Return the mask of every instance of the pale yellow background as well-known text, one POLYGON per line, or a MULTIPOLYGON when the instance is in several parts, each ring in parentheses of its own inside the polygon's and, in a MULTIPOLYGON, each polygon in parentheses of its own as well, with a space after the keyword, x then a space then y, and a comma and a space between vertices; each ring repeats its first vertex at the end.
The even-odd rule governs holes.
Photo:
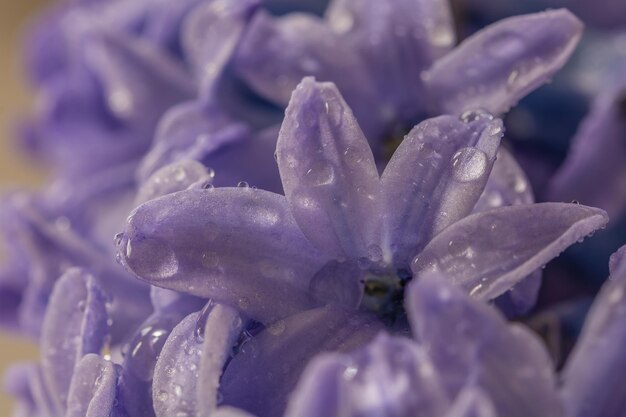
MULTIPOLYGON (((42 172, 29 161, 19 156, 12 145, 11 128, 16 117, 27 110, 31 100, 28 95, 19 53, 25 22, 31 17, 35 9, 43 7, 47 2, 40 0, 0 0, 0 158, 0 188, 17 185, 34 186, 41 182, 42 172)), ((28 360, 37 358, 36 350, 32 343, 20 340, 13 336, 0 332, 0 373, 3 374, 8 364, 20 360, 28 360)), ((10 416, 11 400, 2 392, 0 396, 0 417, 10 416)))

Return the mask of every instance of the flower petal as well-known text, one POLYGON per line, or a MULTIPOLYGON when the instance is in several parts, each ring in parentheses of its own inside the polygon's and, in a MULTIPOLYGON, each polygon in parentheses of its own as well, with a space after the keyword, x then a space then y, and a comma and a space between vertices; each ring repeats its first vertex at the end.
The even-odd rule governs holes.
POLYGON ((458 114, 471 109, 482 108, 494 114, 501 114, 507 111, 527 94, 544 83, 565 64, 580 39, 583 27, 581 22, 567 10, 559 9, 545 12, 508 18, 483 29, 467 39, 449 54, 438 60, 424 76, 425 83, 439 110, 445 113, 458 114))
POLYGON ((368 247, 378 243, 380 183, 372 152, 350 109, 333 83, 317 83, 313 78, 305 78, 292 95, 280 133, 277 145, 277 159, 285 193, 294 217, 304 234, 319 248, 334 256, 364 257, 368 256, 368 247))
POLYGON ((167 417, 182 413, 190 415, 210 415, 217 406, 219 381, 225 362, 230 358, 231 350, 242 329, 242 320, 238 313, 229 307, 209 302, 203 311, 191 314, 178 324, 169 336, 157 361, 154 373, 154 379, 152 387, 155 413, 157 417, 167 417))
POLYGON ((536 204, 505 207, 471 215, 457 222, 435 237, 413 261, 412 270, 415 277, 427 271, 439 271, 446 274, 455 284, 480 299, 492 299, 504 293, 523 278, 540 268, 574 243, 606 225, 609 219, 603 210, 575 204, 557 203, 541 203, 536 204))
POLYGON ((442 417, 449 405, 448 395, 429 357, 421 347, 409 339, 389 336, 383 333, 368 345, 358 351, 347 354, 333 353, 321 354, 309 363, 290 398, 285 417, 302 417, 401 416, 442 417))
POLYGON ((114 364, 95 354, 88 354, 81 359, 76 365, 69 390, 66 417, 109 417, 113 412, 117 404, 116 398, 118 374, 114 364))
POLYGON ((103 29, 87 32, 85 40, 87 66, 102 84, 107 105, 112 114, 122 121, 154 125, 163 112, 173 105, 194 96, 194 88, 183 68, 170 58, 145 41, 137 38, 132 38, 127 35, 103 29))
MULTIPOLYGON (((474 213, 505 206, 535 203, 534 195, 528 178, 511 153, 504 147, 500 147, 491 173, 484 190, 473 211, 474 213)), ((538 270, 495 300, 496 305, 509 317, 514 317, 527 313, 535 304, 541 284, 542 271, 538 270)))
POLYGON ((196 161, 192 160, 182 160, 165 166, 154 173, 140 186, 135 199, 135 206, 165 195, 184 190, 196 182, 201 181, 210 184, 213 178, 214 173, 208 171, 203 165, 196 161))
POLYGON ((482 389, 492 400, 497 415, 511 417, 548 416, 563 416, 562 406, 557 392, 552 363, 541 341, 522 325, 510 325, 492 307, 470 297, 451 284, 448 277, 431 273, 409 286, 406 303, 413 332, 418 340, 431 356, 446 384, 451 395, 456 396, 467 383, 482 389))
POLYGON ((484 393, 481 389, 474 387, 470 385, 462 389, 455 400, 451 408, 444 417, 498 417, 491 401, 484 393))
MULTIPOLYGON (((394 124, 413 120, 421 112, 425 111, 425 100, 419 99, 425 95, 421 74, 425 70, 429 68, 434 60, 447 52, 455 44, 455 36, 451 11, 448 1, 434 0, 392 0, 375 2, 360 0, 336 0, 331 2, 325 16, 331 29, 339 35, 361 55, 378 92, 377 101, 370 103, 369 117, 378 119, 389 127, 394 124)), ((344 85, 337 84, 343 90, 344 85)))
POLYGON ((311 278, 328 259, 311 246, 302 234, 290 214, 284 196, 250 188, 217 188, 208 190, 192 189, 165 196, 146 203, 135 210, 129 219, 124 236, 118 243, 118 252, 124 265, 141 279, 156 285, 235 306, 261 321, 281 318, 314 305, 306 293, 311 278), (277 297, 283 301, 276 304, 277 297))
POLYGON ((65 414, 67 398, 73 370, 75 366, 82 357, 89 353, 99 353, 104 345, 108 330, 106 305, 107 299, 94 277, 79 269, 75 268, 67 271, 57 282, 51 295, 42 327, 41 344, 42 360, 42 371, 45 383, 50 393, 58 414, 65 414))
POLYGON ((205 95, 211 95, 222 72, 230 60, 249 21, 259 4, 260 0, 243 0, 232 2, 218 2, 214 1, 206 2, 197 7, 185 22, 182 34, 182 41, 184 49, 199 82, 201 92, 205 95))
MULTIPOLYGON (((623 258, 618 262, 614 263, 611 275, 596 298, 588 314, 581 334, 574 350, 568 360, 562 375, 563 381, 562 391, 564 403, 568 411, 568 416, 581 417, 623 416, 626 405, 626 398, 621 380, 626 369, 626 358, 623 353, 626 346, 626 329, 624 325, 626 318, 626 262, 623 258)), ((621 248, 622 254, 626 247, 621 248)))
POLYGON ((261 417, 280 416, 286 405, 288 394, 296 384, 299 377, 310 358, 323 351, 349 351, 361 346, 373 338, 381 327, 374 317, 364 316, 329 306, 320 309, 310 310, 272 324, 260 334, 248 340, 242 345, 240 353, 234 357, 226 369, 222 381, 223 404, 241 408, 261 417))
POLYGON ((338 36, 330 30, 323 20, 311 15, 300 13, 293 13, 276 19, 263 11, 259 11, 252 20, 242 39, 234 62, 236 70, 251 87, 264 97, 280 105, 287 104, 292 92, 304 77, 312 75, 323 81, 334 81, 346 95, 348 101, 358 104, 363 97, 373 97, 371 82, 364 63, 356 50, 346 43, 340 41, 338 36))
POLYGON ((502 134, 502 122, 498 119, 492 120, 491 116, 475 113, 463 121, 451 116, 443 116, 422 122, 409 133, 396 151, 382 175, 384 236, 382 244, 387 258, 393 256, 395 266, 407 268, 414 255, 423 248, 430 238, 449 225, 470 213, 483 190, 496 157, 496 153, 502 134))
MULTIPOLYGON (((626 99, 626 77, 611 83, 609 87, 596 98, 590 113, 585 119, 573 140, 567 159, 552 179, 548 191, 549 198, 556 201, 575 201, 604 208, 612 218, 622 216, 626 211, 626 189, 623 182, 626 177, 626 167, 623 163, 626 153, 626 146, 624 146, 624 133, 626 129, 626 115, 624 109, 624 103, 626 99)), ((622 72, 626 71, 626 65, 623 65, 622 72)))
POLYGON ((206 303, 202 300, 194 300, 187 297, 176 300, 167 306, 156 311, 139 326, 125 349, 126 352, 122 366, 122 372, 120 380, 119 397, 122 406, 130 417, 146 417, 155 416, 152 401, 152 382, 158 357, 168 337, 174 328, 188 315, 200 309, 206 303))
POLYGON ((211 417, 254 417, 253 415, 246 412, 242 410, 231 407, 225 406, 227 407, 220 407, 214 411, 211 415, 211 417))

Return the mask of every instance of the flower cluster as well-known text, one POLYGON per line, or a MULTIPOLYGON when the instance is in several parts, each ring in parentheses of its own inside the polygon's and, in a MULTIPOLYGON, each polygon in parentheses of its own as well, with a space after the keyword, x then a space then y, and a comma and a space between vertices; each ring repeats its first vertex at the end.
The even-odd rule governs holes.
MULTIPOLYGON (((526 315, 537 303, 544 267, 567 248, 626 215, 624 72, 602 73, 612 84, 601 89, 598 71, 577 63, 590 47, 576 53, 560 89, 593 89, 593 106, 575 137, 571 151, 560 167, 545 157, 530 158, 541 138, 561 135, 541 132, 541 114, 526 96, 552 78, 574 53, 583 33, 582 22, 565 8, 507 18, 465 37, 446 0, 331 1, 225 0, 82 0, 60 3, 40 19, 27 45, 27 62, 42 105, 22 126, 22 143, 32 157, 50 166, 52 182, 40 192, 15 191, 3 198, 0 225, 10 259, 0 271, 0 324, 35 337, 41 349, 41 362, 15 365, 6 376, 6 389, 18 399, 15 416, 66 417, 333 417, 421 416, 540 417, 620 416, 624 409, 622 396, 626 267, 626 239, 619 221, 589 241, 600 241, 592 252, 610 258, 610 277, 591 308, 576 346, 565 362, 527 326, 506 319, 526 315), (554 360, 565 363, 557 372, 554 360)), ((622 7, 604 21, 581 0, 575 4, 585 20, 616 25, 626 16, 622 7)), ((472 0, 482 17, 502 12, 472 0)), ((626 66, 626 58, 609 47, 604 56, 626 66)), ((545 311, 560 317, 552 305, 545 311)))

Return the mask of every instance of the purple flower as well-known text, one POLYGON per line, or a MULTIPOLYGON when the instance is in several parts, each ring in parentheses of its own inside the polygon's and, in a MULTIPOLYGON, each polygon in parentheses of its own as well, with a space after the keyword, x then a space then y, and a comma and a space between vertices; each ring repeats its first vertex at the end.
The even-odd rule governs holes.
MULTIPOLYGON (((353 349, 374 336, 385 322, 398 332, 403 328, 402 292, 408 280, 435 272, 447 275, 448 279, 475 297, 489 301, 502 294, 572 244, 607 223, 604 211, 574 204, 551 203, 509 206, 471 214, 486 185, 502 133, 501 121, 481 112, 460 120, 449 115, 425 121, 408 134, 380 178, 370 148, 348 106, 332 83, 317 83, 309 77, 294 91, 279 137, 276 154, 286 196, 249 188, 190 189, 152 200, 136 208, 117 247, 122 261, 137 277, 157 286, 213 300, 267 326, 229 363, 222 378, 220 390, 224 403, 238 406, 262 416, 279 414, 307 359, 320 351, 353 349), (358 306, 370 313, 352 310, 358 306)), ((205 414, 208 408, 185 409, 197 388, 181 383, 202 370, 200 358, 166 346, 155 367, 166 375, 155 375, 153 390, 157 415, 170 415, 175 408, 205 414), (194 364, 174 380, 164 362, 194 364)), ((193 340, 198 315, 188 317, 172 331, 181 340, 193 340)), ((236 325, 220 327, 215 340, 232 340, 243 325, 231 318, 236 325)), ((211 338, 194 346, 204 355, 217 349, 223 359, 227 345, 214 346, 211 338)))

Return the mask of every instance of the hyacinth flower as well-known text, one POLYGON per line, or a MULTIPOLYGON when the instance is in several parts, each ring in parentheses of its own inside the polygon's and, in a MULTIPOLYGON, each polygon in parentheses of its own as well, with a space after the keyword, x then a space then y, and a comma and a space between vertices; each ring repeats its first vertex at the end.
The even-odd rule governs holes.
MULTIPOLYGON (((350 350, 371 339, 385 325, 397 332, 407 331, 402 305, 403 291, 411 277, 434 271, 447 274, 454 284, 478 299, 491 300, 503 294, 569 246, 608 222, 604 211, 575 204, 521 204, 472 213, 481 196, 493 196, 493 192, 483 194, 503 132, 501 121, 481 112, 464 119, 446 115, 421 123, 405 138, 380 178, 371 151, 354 115, 332 83, 318 83, 308 77, 294 92, 277 143, 277 159, 286 196, 248 187, 185 190, 149 201, 133 211, 117 249, 122 263, 139 278, 157 286, 211 301, 206 312, 189 314, 172 332, 155 364, 152 391, 156 416, 172 415, 177 411, 201 415, 208 414, 218 401, 262 415, 279 415, 307 359, 322 350, 350 350), (238 354, 231 360, 228 353, 242 330, 246 330, 238 354), (186 383, 200 374, 196 385, 186 383), (229 362, 220 380, 219 375, 225 362, 229 362)), ((501 195, 516 196, 514 190, 501 195)))
MULTIPOLYGON (((466 295, 450 283, 448 276, 437 274, 428 274, 410 286, 405 300, 415 341, 381 334, 369 345, 355 352, 322 354, 310 361, 290 399, 285 415, 291 417, 379 415, 420 416, 479 416, 484 417, 507 416, 555 416, 580 417, 621 416, 624 412, 624 400, 620 387, 625 365, 623 360, 626 277, 625 246, 613 255, 610 262, 611 276, 596 299, 585 323, 583 333, 559 378, 553 372, 553 367, 546 350, 537 337, 520 324, 507 324, 495 310, 466 295)), ((232 416, 245 416, 249 414, 232 412, 232 416)))

